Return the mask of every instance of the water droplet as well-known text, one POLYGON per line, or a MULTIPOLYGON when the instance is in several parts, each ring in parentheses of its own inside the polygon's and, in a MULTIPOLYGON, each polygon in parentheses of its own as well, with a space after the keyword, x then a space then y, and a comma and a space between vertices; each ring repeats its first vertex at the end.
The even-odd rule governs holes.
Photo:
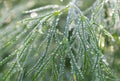
POLYGON ((32 12, 30 15, 31 18, 34 18, 38 16, 39 15, 35 12, 32 12))
POLYGON ((41 27, 38 31, 40 34, 44 34, 42 31, 41 27))

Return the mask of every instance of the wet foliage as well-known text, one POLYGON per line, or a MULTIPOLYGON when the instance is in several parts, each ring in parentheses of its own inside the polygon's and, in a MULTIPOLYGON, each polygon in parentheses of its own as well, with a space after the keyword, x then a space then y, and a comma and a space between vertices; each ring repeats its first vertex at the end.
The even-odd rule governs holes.
POLYGON ((120 50, 119 52, 120 46, 120 34, 118 29, 120 28, 120 12, 119 10, 120 6, 118 0, 110 0, 112 1, 106 0, 71 0, 73 1, 65 0, 43 0, 45 1, 39 0, 18 0, 20 1, 14 0, 2 0, 0 3, 0 81, 119 81, 120 72, 119 74, 120 67, 120 50), (90 1, 88 2, 85 1, 90 1))

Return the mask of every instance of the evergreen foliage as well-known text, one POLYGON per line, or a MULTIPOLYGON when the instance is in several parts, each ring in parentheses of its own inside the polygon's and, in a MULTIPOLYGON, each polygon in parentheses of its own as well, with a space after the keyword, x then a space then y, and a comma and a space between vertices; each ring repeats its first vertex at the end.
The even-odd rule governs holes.
MULTIPOLYGON (((103 44, 106 44, 106 39, 114 43, 116 39, 111 33, 111 28, 116 25, 118 17, 120 17, 119 4, 117 0, 113 3, 113 2, 105 0, 97 0, 88 8, 84 10, 81 10, 79 4, 81 0, 73 0, 65 6, 55 5, 48 5, 26 11, 28 5, 23 4, 24 6, 17 6, 8 14, 6 13, 0 20, 1 21, 0 26, 0 81, 119 81, 110 67, 109 62, 107 62, 104 53, 104 48, 103 44), (113 9, 113 12, 109 12, 109 9, 113 9), (19 8, 18 12, 14 12, 19 8), (8 15, 8 19, 4 20, 8 15), (19 18, 14 19, 15 16, 19 18), (13 21, 9 20, 13 18, 13 21), (26 6, 26 10, 25 7, 23 7, 26 6)), ((22 1, 18 1, 20 5, 22 4, 22 1)), ((17 1, 14 3, 13 4, 17 4, 17 1)), ((5 1, 1 1, 1 5, 2 3, 5 1)), ((3 6, 0 10, 2 11, 3 6)), ((10 6, 7 4, 6 2, 7 6, 10 6)))

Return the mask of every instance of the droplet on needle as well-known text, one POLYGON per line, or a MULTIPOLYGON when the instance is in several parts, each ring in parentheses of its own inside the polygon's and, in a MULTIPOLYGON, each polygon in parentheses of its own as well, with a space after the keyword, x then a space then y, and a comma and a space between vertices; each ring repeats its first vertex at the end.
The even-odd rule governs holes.
POLYGON ((34 18, 38 16, 39 15, 35 12, 32 12, 30 15, 31 18, 34 18))

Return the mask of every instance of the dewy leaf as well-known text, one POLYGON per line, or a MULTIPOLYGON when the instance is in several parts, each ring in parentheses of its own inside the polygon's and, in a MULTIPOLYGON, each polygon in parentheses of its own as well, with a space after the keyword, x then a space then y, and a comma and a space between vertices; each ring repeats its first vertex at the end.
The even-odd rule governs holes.
MULTIPOLYGON (((29 1, 25 0, 21 1, 15 1, 9 0, 9 2, 13 4, 6 4, 12 7, 13 6, 17 7, 18 5, 21 10, 22 5, 22 10, 26 14, 18 13, 13 13, 13 19, 11 18, 5 19, 0 26, 4 26, 0 30, 0 81, 116 81, 113 74, 108 65, 115 65, 113 64, 108 64, 107 60, 103 54, 105 49, 99 49, 103 46, 100 44, 106 44, 106 41, 101 41, 107 36, 113 40, 114 39, 111 33, 103 26, 108 26, 113 18, 105 17, 106 13, 109 14, 109 12, 105 12, 104 6, 104 2, 109 4, 113 4, 105 0, 99 0, 95 1, 91 7, 90 5, 90 10, 85 15, 81 9, 81 4, 83 0, 72 0, 69 4, 65 6, 53 5, 49 5, 37 8, 36 7, 43 5, 42 3, 46 4, 44 0, 42 1, 35 0, 29 1), (24 18, 26 18, 17 23, 16 28, 14 25, 17 20, 24 18), (34 9, 32 10, 25 11, 25 9, 34 9), (22 4, 26 1, 23 6, 22 4), (78 5, 80 1, 80 5, 78 5), (29 7, 25 6, 28 5, 29 7)), ((9 10, 6 6, 0 9, 0 21, 4 19, 2 16, 2 13, 4 16, 10 14, 4 14, 4 12, 12 10, 12 8, 9 10)), ((47 0, 47 2, 53 4, 53 0, 47 0)), ((2 5, 6 5, 4 0, 2 5)), ((116 23, 115 16, 114 18, 114 23, 116 23)), ((110 6, 107 6, 109 11, 110 6)), ((119 13, 118 11, 114 16, 119 13)), ((62 1, 66 2, 67 0, 62 1)), ((115 55, 117 54, 112 54, 115 55)))
POLYGON ((46 6, 45 6, 31 10, 22 12, 25 13, 29 13, 41 11, 47 9, 51 9, 49 8, 56 9, 61 7, 58 5, 48 5, 46 6))
POLYGON ((114 37, 111 35, 112 34, 107 31, 108 30, 103 29, 104 34, 111 38, 113 42, 115 41, 114 37))
POLYGON ((111 38, 112 41, 115 41, 114 37, 110 34, 112 33, 110 33, 105 29, 104 28, 102 25, 99 25, 101 31, 106 35, 111 38))

